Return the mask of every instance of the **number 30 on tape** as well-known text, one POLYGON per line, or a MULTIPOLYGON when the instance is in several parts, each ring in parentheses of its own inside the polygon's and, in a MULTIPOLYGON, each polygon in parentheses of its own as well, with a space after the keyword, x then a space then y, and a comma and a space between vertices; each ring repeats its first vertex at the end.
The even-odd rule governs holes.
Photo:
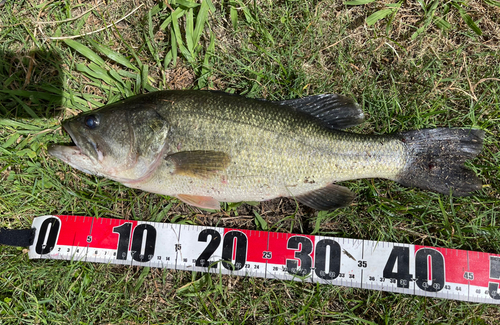
POLYGON ((500 255, 453 249, 352 239, 211 227, 159 223, 75 216, 42 216, 34 219, 33 226, 36 230, 34 242, 29 251, 30 258, 58 259, 154 267, 286 280, 293 280, 402 293, 432 297, 486 303, 500 304, 500 255))

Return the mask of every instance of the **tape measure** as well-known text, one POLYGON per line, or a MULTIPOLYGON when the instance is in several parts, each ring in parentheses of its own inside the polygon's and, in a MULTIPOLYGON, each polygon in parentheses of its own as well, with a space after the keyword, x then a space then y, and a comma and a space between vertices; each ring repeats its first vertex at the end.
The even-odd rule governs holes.
POLYGON ((35 230, 33 242, 29 249, 29 257, 33 259, 56 259, 150 267, 286 280, 292 280, 384 291, 473 302, 500 304, 500 255, 470 251, 405 244, 342 238, 223 228, 75 216, 51 216, 36 217, 32 223, 35 230))

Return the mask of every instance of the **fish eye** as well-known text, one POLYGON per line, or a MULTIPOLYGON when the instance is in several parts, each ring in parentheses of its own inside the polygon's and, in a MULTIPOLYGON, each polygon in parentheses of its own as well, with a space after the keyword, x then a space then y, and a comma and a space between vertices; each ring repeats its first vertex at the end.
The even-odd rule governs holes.
POLYGON ((99 122, 98 118, 94 115, 90 115, 85 118, 84 122, 87 128, 91 129, 95 129, 99 124, 99 122))

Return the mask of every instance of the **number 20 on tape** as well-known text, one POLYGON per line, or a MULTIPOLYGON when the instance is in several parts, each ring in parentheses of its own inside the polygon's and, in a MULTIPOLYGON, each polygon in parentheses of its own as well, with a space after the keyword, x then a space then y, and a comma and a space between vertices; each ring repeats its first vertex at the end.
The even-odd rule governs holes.
POLYGON ((36 230, 34 242, 29 251, 30 258, 58 259, 154 267, 203 272, 208 272, 274 279, 304 281, 433 297, 485 303, 500 304, 500 255, 470 251, 395 243, 330 237, 211 227, 159 223, 75 216, 42 216, 34 219, 33 226, 36 230))

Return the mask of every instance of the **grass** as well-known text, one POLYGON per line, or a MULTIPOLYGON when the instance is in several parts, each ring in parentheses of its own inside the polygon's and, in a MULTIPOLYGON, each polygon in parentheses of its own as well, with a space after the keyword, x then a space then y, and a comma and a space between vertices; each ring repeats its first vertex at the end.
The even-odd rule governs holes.
MULTIPOLYGON (((366 18, 388 6, 384 0, 361 6, 344 6, 341 1, 242 1, 208 2, 170 1, 170 5, 148 1, 125 19, 118 21, 136 8, 131 1, 116 0, 107 2, 33 1, 7 1, 0 10, 0 227, 28 228, 34 216, 50 214, 69 214, 255 229, 266 226, 273 231, 304 233, 429 245, 499 253, 500 171, 499 133, 500 111, 500 8, 476 0, 461 5, 483 34, 479 36, 459 10, 446 10, 446 2, 439 2, 434 12, 451 26, 442 30, 429 13, 430 8, 411 2, 402 4, 393 20, 390 15, 368 27, 366 18), (437 126, 476 127, 487 131, 483 153, 469 164, 484 182, 484 188, 471 197, 458 198, 402 187, 391 181, 366 179, 343 183, 358 195, 354 204, 346 209, 319 213, 286 199, 261 203, 257 206, 230 204, 220 213, 210 213, 184 205, 173 199, 134 190, 108 180, 85 175, 47 155, 47 144, 70 141, 60 128, 61 120, 131 95, 161 89, 216 89, 275 100, 325 93, 341 93, 356 98, 366 112, 367 121, 352 132, 378 134, 437 126), (72 40, 67 36, 89 34, 72 40), (111 25, 98 33, 92 31, 111 25)), ((37 323, 73 323, 90 324, 113 323, 235 323, 458 324, 496 324, 500 316, 500 307, 329 286, 201 274, 187 272, 58 261, 29 261, 25 250, 0 246, 0 324, 37 323)))

